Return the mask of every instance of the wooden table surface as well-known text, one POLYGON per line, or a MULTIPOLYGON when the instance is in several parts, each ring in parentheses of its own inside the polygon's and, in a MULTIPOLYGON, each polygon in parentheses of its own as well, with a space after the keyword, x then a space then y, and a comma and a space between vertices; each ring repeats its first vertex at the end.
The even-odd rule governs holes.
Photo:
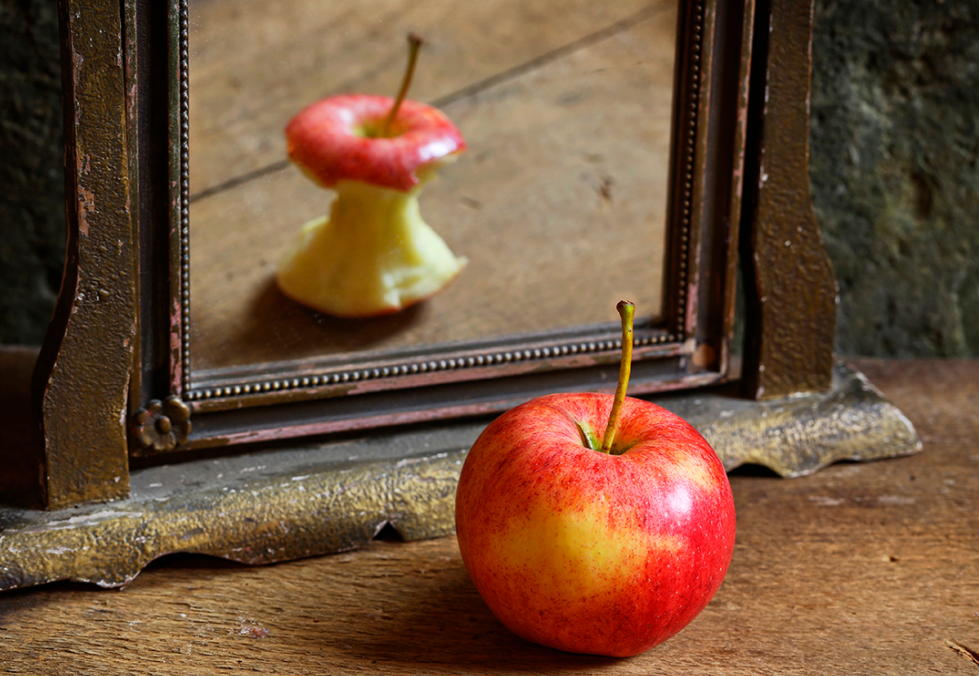
POLYGON ((620 660, 565 654, 524 642, 510 634, 489 612, 468 580, 454 538, 411 543, 375 542, 366 550, 257 568, 192 557, 168 557, 143 573, 125 590, 111 592, 68 583, 0 595, 0 672, 42 674, 347 674, 369 672, 398 674, 515 673, 630 674, 978 674, 979 663, 968 655, 979 643, 979 361, 860 361, 855 363, 910 417, 925 444, 921 455, 867 464, 842 463, 805 478, 785 480, 746 471, 731 477, 739 519, 735 559, 721 589, 707 609, 680 635, 638 657, 620 660))
POLYGON ((464 0, 343 2, 335 0, 192 1, 190 8, 190 256, 192 380, 208 370, 242 368, 266 362, 335 358, 347 365, 353 353, 405 350, 607 323, 617 328, 616 302, 623 297, 636 301, 638 318, 661 316, 665 249, 677 0, 623 0, 601 3, 584 0, 494 0, 476 3, 464 0), (286 299, 274 284, 275 271, 303 224, 328 212, 334 197, 287 163, 284 127, 301 108, 327 95, 361 93, 394 96, 403 70, 409 29, 426 38, 410 97, 438 106, 460 128, 469 149, 426 186, 419 200, 423 217, 467 265, 453 283, 432 299, 394 316, 357 320, 331 318, 286 299))

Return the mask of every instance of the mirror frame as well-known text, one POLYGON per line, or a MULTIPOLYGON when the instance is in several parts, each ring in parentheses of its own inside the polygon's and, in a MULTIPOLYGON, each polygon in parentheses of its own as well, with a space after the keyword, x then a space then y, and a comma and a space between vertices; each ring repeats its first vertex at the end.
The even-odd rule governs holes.
MULTIPOLYGON (((309 359, 194 372, 191 360, 191 283, 187 266, 192 250, 188 212, 189 72, 185 2, 170 20, 170 81, 181 84, 168 100, 170 110, 179 111, 170 121, 171 154, 168 187, 170 191, 169 246, 181 263, 178 288, 155 294, 152 279, 142 281, 141 307, 171 307, 171 336, 177 332, 166 382, 147 380, 132 415, 146 417, 151 401, 170 401, 169 409, 193 420, 186 438, 175 439, 178 443, 134 445, 134 454, 147 454, 249 443, 258 436, 266 441, 500 412, 539 394, 559 390, 615 388, 622 333, 611 306, 607 325, 524 336, 511 336, 450 346, 424 346, 387 357, 355 353, 346 358, 309 359)), ((636 326, 632 392, 636 394, 713 384, 727 377, 730 328, 716 318, 730 316, 731 296, 724 293, 729 280, 711 283, 706 279, 726 267, 733 252, 729 227, 736 232, 739 205, 732 202, 734 176, 741 171, 737 141, 737 100, 716 85, 740 79, 742 17, 729 22, 723 14, 735 5, 714 0, 679 3, 672 127, 663 322, 636 326), (702 68, 700 54, 710 55, 702 68)), ((158 435, 141 434, 145 441, 158 442, 158 435)), ((152 365, 144 360, 142 373, 152 373, 152 365)), ((140 189, 162 190, 160 183, 140 189)))
MULTIPOLYGON (((386 533, 410 540, 450 535, 454 529, 454 494, 468 449, 506 397, 525 398, 536 388, 581 387, 612 367, 588 352, 589 365, 491 378, 485 415, 450 419, 425 415, 424 402, 406 417, 414 423, 390 426, 391 418, 351 433, 318 434, 321 428, 290 430, 319 436, 276 436, 282 421, 297 421, 297 412, 359 398, 279 400, 244 410, 259 419, 255 444, 142 457, 134 452, 134 423, 151 424, 161 439, 194 417, 195 434, 212 439, 234 410, 202 412, 172 395, 182 380, 186 267, 185 229, 179 229, 180 193, 163 189, 187 146, 167 147, 168 128, 180 124, 187 107, 156 107, 160 97, 178 101, 182 83, 166 75, 185 65, 166 28, 166 16, 179 16, 180 0, 154 8, 149 1, 61 0, 65 93, 68 260, 59 302, 35 368, 31 396, 43 458, 38 463, 45 510, 36 507, 27 473, 0 505, 0 591, 63 580, 93 583, 104 588, 125 586, 151 561, 174 552, 205 554, 254 565, 355 549, 386 533), (150 396, 168 397, 147 407, 150 396)), ((838 460, 870 460, 916 453, 922 446, 909 421, 860 374, 832 359, 837 289, 813 213, 808 182, 808 116, 813 4, 806 0, 707 0, 701 31, 711 37, 697 108, 736 111, 732 119, 713 116, 692 135, 702 190, 692 193, 691 210, 714 225, 686 244, 698 271, 685 304, 702 319, 683 343, 681 379, 670 357, 640 361, 647 383, 690 388, 655 395, 655 402, 689 421, 712 445, 727 470, 752 462, 785 477, 805 475, 838 460), (713 387, 698 386, 736 377, 731 340, 738 269, 744 281, 744 342, 741 380, 713 387), (716 369, 697 347, 717 339, 716 369), (706 298, 723 311, 701 315, 706 298), (715 68, 723 54, 741 57, 715 68)), ((377 390, 362 397, 414 397, 414 390, 377 390)), ((35 448, 26 442, 8 444, 21 460, 35 448)), ((461 391, 466 381, 431 386, 461 391)), ((687 177, 674 175, 674 190, 686 186, 687 177)), ((20 407, 6 411, 12 422, 20 407)))
MULTIPOLYGON (((315 362, 266 365, 236 372, 214 372, 197 379, 190 369, 190 245, 188 214, 188 57, 186 0, 105 2, 62 0, 66 117, 65 133, 68 218, 68 257, 62 291, 35 373, 34 398, 44 437, 44 493, 48 509, 128 496, 130 467, 142 457, 179 452, 171 459, 235 445, 238 453, 339 434, 496 414, 533 396, 557 390, 614 390, 619 356, 619 327, 495 341, 403 359, 362 361, 333 371, 315 362)), ((754 0, 689 0, 679 4, 676 62, 664 325, 637 327, 632 394, 710 386, 738 376, 732 357, 738 244, 743 211, 756 223, 765 223, 765 195, 779 196, 762 181, 757 191, 744 178, 753 171, 763 173, 759 159, 766 149, 765 109, 783 98, 796 107, 784 114, 799 117, 798 105, 803 99, 804 167, 808 166, 808 53, 801 55, 806 77, 798 81, 799 66, 778 68, 789 76, 772 100, 758 103, 768 71, 767 59, 751 60, 758 43, 754 0)), ((775 305, 764 304, 764 264, 750 272, 755 283, 746 293, 749 311, 757 297, 765 309, 747 328, 749 342, 771 350, 772 341, 750 340, 765 335, 764 322, 801 302, 791 294, 775 305)), ((799 33, 784 44, 791 56, 811 40, 811 3, 775 0, 788 8, 803 8, 803 15, 791 18, 799 33)), ((811 350, 830 355, 829 367, 804 387, 827 388, 833 345, 821 331, 811 350)), ((793 194, 788 215, 811 213, 806 172, 804 194, 793 194)), ((835 282, 820 269, 815 278, 817 294, 835 296, 835 282)), ((812 218, 817 243, 816 259, 826 259, 812 218)), ((760 363, 749 349, 746 359, 758 373, 760 363)), ((823 368, 819 361, 802 369, 805 375, 823 368)), ((814 310, 824 327, 827 312, 814 310)))

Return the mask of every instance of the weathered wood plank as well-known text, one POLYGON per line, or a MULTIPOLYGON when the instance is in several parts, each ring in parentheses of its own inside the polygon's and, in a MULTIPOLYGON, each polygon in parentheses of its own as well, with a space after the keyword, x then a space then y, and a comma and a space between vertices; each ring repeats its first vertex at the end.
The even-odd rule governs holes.
POLYGON ((421 101, 433 101, 527 62, 653 6, 676 4, 671 0, 623 0, 613 3, 596 3, 583 0, 553 0, 531 3, 508 0, 489 0, 477 3, 458 0, 344 2, 316 0, 237 0, 233 2, 190 0, 190 129, 192 193, 196 193, 284 158, 283 128, 298 109, 324 96, 342 93, 396 94, 406 58, 405 37, 410 30, 422 34, 427 42, 410 96, 421 101))
POLYGON ((732 477, 739 520, 736 553, 728 576, 713 603, 679 636, 637 658, 617 660, 563 654, 517 640, 492 617, 466 577, 454 538, 412 543, 379 542, 362 551, 258 568, 179 556, 145 572, 124 592, 94 591, 79 585, 61 585, 0 595, 0 649, 5 669, 14 673, 149 673, 214 674, 229 670, 285 674, 373 672, 403 674, 570 672, 593 674, 904 674, 932 673, 975 675, 975 663, 946 645, 947 639, 975 649, 979 643, 979 511, 979 361, 861 362, 857 364, 914 422, 926 446, 920 455, 868 464, 840 464, 801 479, 785 480, 745 473, 732 477))

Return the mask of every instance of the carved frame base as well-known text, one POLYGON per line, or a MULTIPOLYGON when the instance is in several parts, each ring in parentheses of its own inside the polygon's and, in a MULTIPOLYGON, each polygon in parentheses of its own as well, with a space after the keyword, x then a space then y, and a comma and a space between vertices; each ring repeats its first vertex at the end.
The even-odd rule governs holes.
MULTIPOLYGON (((249 564, 261 564, 349 550, 363 546, 389 524, 405 541, 444 536, 454 531, 454 492, 466 452, 488 421, 482 420, 386 433, 360 439, 136 469, 131 474, 131 496, 125 500, 53 511, 0 508, 0 589, 5 590, 64 580, 92 583, 105 588, 126 586, 152 560, 176 552, 207 554, 249 564)), ((746 463, 762 465, 785 477, 803 476, 837 460, 873 460, 916 453, 922 446, 910 422, 859 373, 837 364, 831 391, 760 401, 744 400, 723 387, 652 399, 689 420, 710 441, 728 470, 746 463)))

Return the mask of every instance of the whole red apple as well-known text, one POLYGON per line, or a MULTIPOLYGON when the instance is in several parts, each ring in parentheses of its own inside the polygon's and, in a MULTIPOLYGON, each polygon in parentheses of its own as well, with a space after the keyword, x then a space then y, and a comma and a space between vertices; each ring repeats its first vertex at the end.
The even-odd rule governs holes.
POLYGON ((525 639, 565 651, 613 656, 635 656, 678 633, 706 606, 720 586, 732 557, 735 537, 735 512, 731 490, 724 468, 707 442, 683 419, 649 402, 625 397, 622 378, 618 397, 595 393, 553 394, 524 403, 494 420, 478 438, 466 459, 457 489, 456 525, 463 561, 480 595, 504 625, 525 639), (597 440, 604 437, 610 452, 603 452, 597 440))

